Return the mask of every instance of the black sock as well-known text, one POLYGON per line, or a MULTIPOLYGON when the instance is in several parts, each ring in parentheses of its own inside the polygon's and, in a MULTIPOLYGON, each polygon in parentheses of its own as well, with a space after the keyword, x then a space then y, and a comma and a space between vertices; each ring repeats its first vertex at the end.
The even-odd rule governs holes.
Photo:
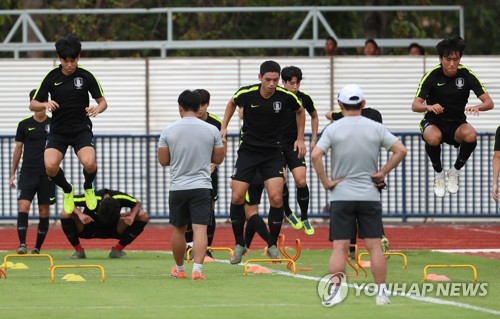
POLYGON ((18 212, 17 221, 17 227, 18 237, 21 245, 22 244, 26 244, 26 240, 28 225, 28 217, 29 217, 27 212, 18 212))
POLYGON ((84 182, 84 189, 89 189, 93 188, 93 183, 97 174, 97 169, 92 173, 88 173, 84 168, 83 170, 83 174, 85 179, 84 182))
POLYGON ((309 196, 309 189, 307 185, 305 187, 301 188, 297 188, 297 201, 299 205, 301 212, 301 220, 303 221, 307 219, 308 219, 309 196))
POLYGON ((68 240, 71 244, 74 247, 79 245, 80 243, 78 235, 78 231, 76 226, 74 222, 71 218, 61 218, 61 224, 63 231, 65 234, 68 240))
MULTIPOLYGON (((357 241, 357 237, 356 236, 352 238, 351 237, 350 244, 351 245, 356 245, 357 241)), ((350 252, 355 252, 356 248, 355 250, 355 246, 350 246, 349 249, 350 252)))
POLYGON ((477 141, 475 141, 471 143, 469 142, 462 142, 457 159, 454 165, 455 169, 459 170, 465 165, 467 160, 468 160, 472 153, 475 149, 477 145, 477 141))
POLYGON ((289 205, 289 191, 286 183, 284 183, 283 188, 283 203, 284 213, 287 217, 291 215, 292 213, 292 211, 289 205))
POLYGON ((47 217, 45 218, 39 218, 39 222, 38 226, 36 242, 35 248, 36 248, 41 251, 41 248, 46 237, 49 227, 49 218, 47 217))
POLYGON ((441 158, 441 147, 440 145, 436 146, 433 146, 429 144, 425 143, 425 149, 428 156, 431 161, 433 167, 436 172, 439 173, 443 171, 442 167, 441 158))
POLYGON ((216 227, 215 213, 213 209, 212 208, 211 220, 209 224, 207 226, 207 243, 209 247, 211 246, 213 241, 216 227))
POLYGON ((249 220, 246 225, 245 230, 245 247, 250 248, 253 238, 256 232, 254 225, 254 223, 250 223, 250 220, 249 220))
POLYGON ((69 184, 65 177, 64 172, 61 167, 58 172, 54 177, 50 176, 50 179, 58 186, 63 189, 63 192, 68 193, 70 193, 72 189, 72 188, 71 184, 69 184))
POLYGON ((138 220, 134 221, 130 227, 127 227, 121 235, 121 237, 118 243, 124 247, 128 245, 134 241, 143 231, 145 227, 148 223, 143 221, 136 221, 138 220))
POLYGON ((244 232, 245 218, 245 212, 243 204, 239 205, 231 203, 230 208, 230 215, 232 226, 233 234, 235 238, 236 244, 241 246, 245 246, 244 232))
POLYGON ((257 214, 254 214, 248 221, 248 225, 252 225, 252 226, 255 231, 253 232, 257 232, 262 239, 267 243, 269 242, 269 236, 270 238, 269 232, 265 223, 261 216, 257 214))
POLYGON ((269 234, 269 239, 268 246, 277 245, 277 241, 280 234, 280 232, 284 216, 283 211, 283 207, 270 207, 269 212, 268 218, 269 234))
POLYGON ((192 224, 190 223, 188 223, 185 235, 185 239, 186 243, 194 242, 193 241, 193 233, 192 224))

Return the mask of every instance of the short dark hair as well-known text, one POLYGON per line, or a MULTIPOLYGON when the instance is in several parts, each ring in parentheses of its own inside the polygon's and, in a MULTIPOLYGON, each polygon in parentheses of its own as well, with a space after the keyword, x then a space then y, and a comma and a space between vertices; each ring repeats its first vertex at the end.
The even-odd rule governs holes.
POLYGON ((367 39, 365 42, 365 46, 370 43, 371 43, 376 47, 374 48, 379 49, 379 47, 375 40, 370 38, 371 39, 367 39))
POLYGON ((97 214, 99 222, 106 225, 111 225, 115 224, 118 220, 120 215, 121 208, 119 202, 115 199, 111 197, 106 197, 101 200, 98 207, 97 214))
POLYGON ((347 110, 360 110, 362 108, 363 102, 360 102, 356 104, 345 104, 343 103, 344 108, 347 110))
POLYGON ((208 104, 209 104, 210 100, 210 94, 207 90, 203 89, 197 89, 193 91, 196 92, 200 94, 201 99, 200 103, 201 105, 208 104))
POLYGON ((286 82, 291 81, 293 77, 296 77, 298 82, 300 82, 301 81, 303 77, 301 69, 295 66, 286 66, 281 72, 281 76, 282 80, 286 82))
MULTIPOLYGON (((32 99, 33 101, 33 98, 37 90, 38 89, 34 89, 32 90, 31 90, 29 94, 29 97, 30 103, 32 99)), ((41 98, 37 99, 37 100, 41 102, 47 102, 48 100, 48 95, 44 96, 46 97, 39 99, 41 98)))
POLYGON ((451 37, 447 37, 441 41, 436 45, 436 50, 440 58, 449 56, 452 52, 459 52, 460 57, 462 57, 464 51, 466 46, 464 40, 459 36, 455 36, 451 37))
POLYGON ((325 42, 329 41, 333 41, 337 47, 338 43, 337 40, 333 37, 331 36, 329 36, 327 37, 325 42))
POLYGON ((419 44, 415 42, 409 45, 408 50, 409 51, 413 48, 417 48, 419 51, 420 55, 425 55, 425 51, 424 47, 419 44))
POLYGON ((178 99, 178 103, 184 110, 189 111, 198 112, 201 102, 201 97, 199 93, 195 91, 188 90, 184 90, 179 96, 178 99))
POLYGON ((260 74, 261 76, 265 74, 265 73, 272 72, 280 73, 281 69, 280 65, 277 62, 270 60, 263 62, 260 67, 260 74))
POLYGON ((55 44, 57 54, 61 59, 66 60, 67 58, 76 59, 80 55, 81 51, 81 43, 79 38, 71 34, 58 40, 55 44))

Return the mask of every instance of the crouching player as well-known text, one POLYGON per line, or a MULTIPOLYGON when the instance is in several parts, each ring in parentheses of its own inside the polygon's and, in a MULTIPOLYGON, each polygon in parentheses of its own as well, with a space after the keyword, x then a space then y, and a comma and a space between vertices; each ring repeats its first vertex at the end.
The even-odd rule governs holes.
POLYGON ((101 189, 96 191, 97 206, 93 211, 87 208, 84 194, 74 196, 75 208, 71 215, 61 211, 61 222, 63 230, 68 240, 74 248, 76 252, 70 257, 73 259, 85 259, 86 255, 84 249, 81 244, 79 238, 91 239, 94 238, 99 238, 103 239, 114 238, 119 240, 118 244, 113 247, 109 254, 109 258, 122 258, 127 257, 125 252, 123 252, 123 248, 130 244, 141 234, 149 220, 146 212, 141 209, 140 202, 132 196, 122 192, 108 189, 101 189), (129 211, 121 214, 121 209, 125 207, 129 208, 129 211), (84 207, 83 211, 76 207, 84 207))

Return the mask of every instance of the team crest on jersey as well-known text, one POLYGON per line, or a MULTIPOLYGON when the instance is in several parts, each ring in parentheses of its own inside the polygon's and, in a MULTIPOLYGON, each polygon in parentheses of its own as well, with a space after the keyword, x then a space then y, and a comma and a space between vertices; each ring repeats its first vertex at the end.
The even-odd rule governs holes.
POLYGON ((77 90, 78 89, 82 89, 83 83, 83 79, 80 77, 76 77, 74 80, 74 84, 77 90))
POLYGON ((273 108, 275 112, 275 113, 279 113, 282 107, 282 103, 279 101, 275 101, 273 104, 273 108))
POLYGON ((458 77, 460 78, 457 78, 455 82, 456 82, 456 85, 457 89, 462 89, 464 87, 465 81, 462 77, 458 77))

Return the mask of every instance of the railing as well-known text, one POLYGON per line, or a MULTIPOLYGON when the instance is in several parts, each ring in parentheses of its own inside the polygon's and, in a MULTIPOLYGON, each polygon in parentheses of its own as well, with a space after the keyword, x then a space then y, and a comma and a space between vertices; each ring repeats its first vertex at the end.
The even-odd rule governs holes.
MULTIPOLYGON (((314 50, 324 46, 324 39, 319 36, 322 27, 327 34, 338 39, 338 47, 345 48, 363 47, 365 39, 361 38, 346 39, 338 37, 329 22, 327 14, 331 12, 345 13, 350 12, 456 12, 458 16, 456 27, 463 38, 465 33, 464 18, 464 10, 463 6, 322 6, 256 7, 213 7, 172 8, 87 9, 40 9, 18 10, 0 10, 0 16, 18 16, 4 40, 1 39, 0 51, 12 52, 15 58, 19 58, 19 52, 40 51, 54 51, 54 45, 47 38, 36 24, 32 16, 42 20, 54 15, 69 15, 77 18, 83 15, 154 15, 162 17, 158 28, 164 27, 165 39, 152 41, 109 39, 111 41, 87 41, 83 44, 85 50, 131 50, 154 49, 159 50, 161 57, 165 57, 168 50, 191 49, 250 48, 304 48, 309 50, 309 56, 315 56, 314 50), (292 38, 288 39, 219 39, 175 40, 181 37, 180 31, 174 29, 174 20, 180 16, 191 14, 202 14, 206 15, 237 12, 245 14, 254 13, 260 13, 287 14, 295 12, 305 15, 299 25, 293 25, 289 27, 296 30, 292 38), (14 37, 20 28, 22 31, 21 42, 13 42, 14 37), (38 42, 29 42, 30 29, 38 42), (312 28, 310 36, 305 33, 312 28)), ((426 47, 433 47, 441 39, 423 38, 381 38, 376 40, 380 47, 406 47, 413 42, 417 42, 426 47)), ((272 28, 272 19, 268 19, 268 26, 272 28)))
MULTIPOLYGON (((492 133, 478 134, 478 146, 463 170, 460 179, 460 188, 458 194, 452 196, 448 194, 443 198, 436 198, 432 189, 434 174, 424 149, 424 144, 418 133, 396 133, 408 149, 408 155, 401 165, 387 177, 388 189, 382 192, 383 216, 401 218, 404 222, 408 217, 500 217, 497 204, 491 199, 491 178, 492 172, 491 161, 494 137, 492 133)), ((168 205, 169 169, 161 167, 157 161, 157 147, 158 135, 145 135, 135 136, 113 135, 113 136, 96 136, 96 148, 99 168, 96 183, 96 189, 104 187, 123 191, 137 197, 152 218, 169 218, 168 205)), ((14 143, 14 136, 0 136, 0 176, 3 183, 0 189, 0 219, 15 219, 17 215, 17 191, 9 188, 9 179, 14 143)), ((220 218, 228 218, 231 193, 229 186, 229 180, 236 158, 238 135, 229 135, 228 140, 228 153, 219 170, 219 199, 216 206, 216 215, 220 218)), ((326 208, 328 204, 327 193, 321 185, 311 165, 309 156, 307 156, 308 173, 307 178, 311 196, 309 211, 311 217, 328 217, 326 208)), ((69 181, 74 184, 77 192, 82 192, 83 178, 81 165, 70 148, 63 162, 63 168, 69 181)), ((454 163, 458 150, 445 145, 443 152, 443 168, 448 168, 454 163)), ((288 172, 288 180, 291 207, 299 213, 295 195, 293 177, 288 172)), ((58 201, 51 209, 51 217, 57 218, 62 208, 62 193, 58 190, 58 201)), ((263 202, 259 209, 260 214, 267 215, 268 202, 264 194, 263 202)), ((35 198, 30 215, 34 219, 38 214, 35 198)), ((380 158, 381 165, 386 161, 388 153, 383 151, 380 158)), ((330 164, 326 155, 325 164, 328 172, 330 164)))

